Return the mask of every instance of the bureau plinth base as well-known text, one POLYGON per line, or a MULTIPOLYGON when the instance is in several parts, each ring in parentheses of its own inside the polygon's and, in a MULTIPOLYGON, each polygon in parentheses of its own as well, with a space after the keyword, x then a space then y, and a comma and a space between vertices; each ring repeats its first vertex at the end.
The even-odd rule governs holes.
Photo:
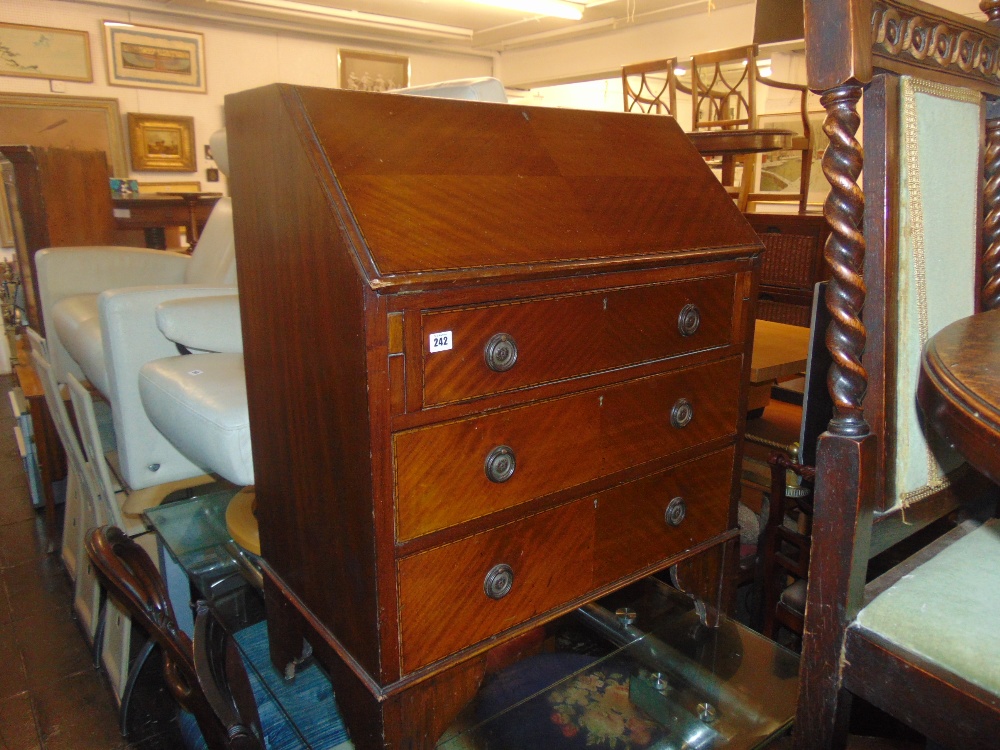
POLYGON ((433 748, 464 706, 474 697, 482 682, 486 668, 486 653, 481 653, 453 664, 420 680, 405 680, 386 687, 379 686, 351 657, 333 636, 305 607, 265 563, 263 567, 272 666, 285 675, 289 666, 301 657, 304 638, 312 647, 314 655, 327 672, 334 687, 337 705, 349 729, 352 742, 357 750, 420 750, 433 748))

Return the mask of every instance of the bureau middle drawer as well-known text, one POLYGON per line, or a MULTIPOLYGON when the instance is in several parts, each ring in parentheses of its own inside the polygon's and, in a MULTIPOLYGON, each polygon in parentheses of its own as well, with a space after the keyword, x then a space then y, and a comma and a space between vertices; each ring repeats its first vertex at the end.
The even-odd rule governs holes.
POLYGON ((407 540, 605 476, 735 432, 737 426, 742 356, 727 359, 481 416, 397 433, 393 438, 398 541, 407 540))
POLYGON ((422 316, 423 402, 425 407, 464 400, 726 345, 731 342, 735 276, 728 275, 566 295, 516 302, 496 303, 454 310, 424 312, 422 316))

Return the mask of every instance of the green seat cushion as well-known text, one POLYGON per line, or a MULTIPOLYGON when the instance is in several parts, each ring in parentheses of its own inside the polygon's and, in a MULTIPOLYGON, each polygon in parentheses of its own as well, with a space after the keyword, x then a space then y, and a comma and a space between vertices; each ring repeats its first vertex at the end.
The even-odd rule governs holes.
POLYGON ((875 598, 858 616, 857 621, 862 628, 880 635, 892 643, 913 652, 995 694, 1000 695, 1000 581, 1000 520, 994 519, 957 541, 875 598))

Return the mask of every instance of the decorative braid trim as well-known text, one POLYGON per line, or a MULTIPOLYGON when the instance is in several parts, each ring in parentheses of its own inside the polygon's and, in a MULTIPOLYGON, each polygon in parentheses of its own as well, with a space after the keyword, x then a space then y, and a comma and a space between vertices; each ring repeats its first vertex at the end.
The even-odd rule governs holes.
MULTIPOLYGON (((923 207, 918 149, 916 94, 920 93, 970 104, 980 104, 983 98, 979 92, 903 75, 901 82, 903 145, 907 169, 908 203, 911 231, 920 343, 922 350, 929 337, 929 332, 926 269, 926 254, 923 207)), ((928 443, 925 447, 928 469, 928 484, 922 488, 899 494, 903 509, 949 485, 928 443)))

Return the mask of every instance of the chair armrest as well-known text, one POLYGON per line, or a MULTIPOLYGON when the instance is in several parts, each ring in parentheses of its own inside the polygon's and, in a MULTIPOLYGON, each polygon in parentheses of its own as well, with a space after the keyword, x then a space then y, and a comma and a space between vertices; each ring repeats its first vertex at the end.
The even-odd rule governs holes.
POLYGON ((231 295, 236 287, 207 286, 185 284, 177 286, 152 286, 109 290, 99 296, 99 310, 104 341, 104 353, 108 382, 108 399, 111 405, 119 451, 119 460, 126 483, 135 490, 204 473, 188 461, 164 438, 148 419, 139 395, 138 376, 141 366, 151 360, 178 355, 177 346, 159 331, 156 321, 156 307, 169 299, 205 296, 231 295))
POLYGON ((156 309, 156 324, 165 337, 187 348, 215 352, 241 353, 243 349, 238 294, 188 299, 172 299, 159 305, 156 309))

